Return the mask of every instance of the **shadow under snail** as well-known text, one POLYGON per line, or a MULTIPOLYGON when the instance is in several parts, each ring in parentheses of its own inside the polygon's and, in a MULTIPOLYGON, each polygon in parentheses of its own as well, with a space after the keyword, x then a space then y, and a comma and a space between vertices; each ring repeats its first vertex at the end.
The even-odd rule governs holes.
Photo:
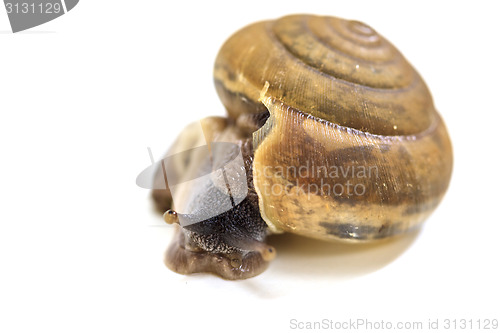
POLYGON ((215 62, 214 77, 217 92, 228 113, 228 117, 210 117, 185 129, 173 145, 155 176, 155 182, 167 181, 166 189, 153 190, 153 198, 167 223, 179 223, 177 233, 166 254, 166 266, 179 273, 209 272, 226 279, 242 279, 261 274, 275 255, 275 249, 265 243, 266 235, 287 232, 324 240, 373 241, 393 236, 417 228, 439 204, 448 186, 452 170, 452 148, 444 123, 434 106, 429 90, 421 77, 397 49, 368 25, 338 18, 307 15, 293 15, 274 20, 254 23, 235 33, 221 48, 215 62))

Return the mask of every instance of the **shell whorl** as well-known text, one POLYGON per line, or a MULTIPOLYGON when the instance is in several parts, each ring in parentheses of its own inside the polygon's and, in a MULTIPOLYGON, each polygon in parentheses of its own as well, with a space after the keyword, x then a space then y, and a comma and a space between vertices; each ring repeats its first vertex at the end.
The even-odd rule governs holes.
POLYGON ((266 81, 269 82, 268 94, 297 110, 342 126, 380 135, 413 135, 426 130, 436 118, 432 98, 423 80, 397 49, 370 27, 360 22, 344 20, 339 18, 307 15, 294 15, 271 21, 259 22, 242 29, 231 37, 221 49, 216 60, 214 74, 217 91, 230 116, 236 119, 242 114, 267 112, 265 106, 259 102, 259 94, 266 81))
POLYGON ((410 230, 422 223, 438 205, 448 187, 452 168, 452 150, 446 127, 434 107, 430 92, 421 77, 396 48, 369 26, 359 22, 330 17, 295 15, 276 20, 256 23, 237 32, 222 47, 216 60, 214 74, 217 91, 231 118, 235 119, 237 125, 244 124, 250 115, 269 113, 270 117, 258 131, 254 132, 253 183, 258 196, 261 215, 273 232, 286 231, 323 239, 346 239, 367 240, 383 238, 410 230), (354 186, 361 191, 352 192, 354 186))

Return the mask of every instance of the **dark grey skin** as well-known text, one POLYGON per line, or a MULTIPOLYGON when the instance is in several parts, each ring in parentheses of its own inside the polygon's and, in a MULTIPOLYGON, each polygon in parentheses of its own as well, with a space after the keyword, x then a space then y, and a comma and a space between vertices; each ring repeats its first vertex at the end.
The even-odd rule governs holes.
MULTIPOLYGON (((275 249, 264 242, 269 232, 267 225, 261 217, 259 207, 257 194, 254 189, 252 171, 253 153, 251 140, 240 141, 247 179, 248 195, 231 209, 214 217, 194 223, 179 223, 179 215, 172 208, 172 198, 169 190, 154 190, 152 194, 157 210, 164 213, 164 218, 167 223, 175 223, 179 224, 173 241, 169 247, 165 259, 165 264, 172 270, 181 274, 204 273, 212 273, 229 280, 249 278, 259 274, 267 268, 268 262, 275 257, 275 249)), ((204 206, 209 210, 217 203, 217 199, 223 195, 215 186, 199 194, 199 205, 204 206)), ((199 221, 195 216, 183 215, 183 221, 191 219, 199 221)), ((163 177, 162 170, 158 170, 157 177, 163 177)))

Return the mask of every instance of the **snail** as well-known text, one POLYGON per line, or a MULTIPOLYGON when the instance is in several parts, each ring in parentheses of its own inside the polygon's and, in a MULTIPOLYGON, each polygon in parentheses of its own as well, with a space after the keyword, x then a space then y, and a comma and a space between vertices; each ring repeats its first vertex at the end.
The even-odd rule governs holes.
POLYGON ((157 171, 156 180, 168 180, 168 188, 153 190, 152 197, 167 223, 178 223, 177 233, 167 251, 165 264, 180 274, 213 273, 225 279, 245 279, 262 273, 276 254, 275 249, 264 242, 269 234, 287 232, 323 240, 361 242, 376 241, 417 229, 437 206, 446 192, 452 172, 452 147, 444 122, 436 110, 430 93, 422 78, 397 49, 367 24, 338 18, 309 15, 292 15, 273 20, 254 23, 237 32, 227 40, 218 53, 213 71, 216 90, 227 111, 227 117, 209 117, 183 131, 167 155, 168 163, 157 171))

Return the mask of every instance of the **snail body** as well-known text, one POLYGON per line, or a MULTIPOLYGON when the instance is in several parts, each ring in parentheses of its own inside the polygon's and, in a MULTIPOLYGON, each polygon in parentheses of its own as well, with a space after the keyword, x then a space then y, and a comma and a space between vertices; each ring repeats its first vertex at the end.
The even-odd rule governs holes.
MULTIPOLYGON (((212 272, 228 279, 246 278, 261 273, 274 255, 274 249, 263 242, 267 234, 285 232, 327 240, 370 241, 400 234, 418 227, 436 208, 446 191, 451 175, 453 158, 450 140, 443 121, 435 109, 429 90, 420 76, 397 49, 370 27, 362 23, 335 18, 306 15, 293 15, 276 20, 255 23, 237 32, 223 45, 215 62, 214 77, 216 89, 228 113, 228 118, 207 118, 202 122, 203 133, 196 136, 208 138, 209 146, 215 142, 230 142, 237 146, 241 155, 245 177, 234 176, 246 185, 244 195, 223 213, 195 223, 181 225, 178 238, 168 250, 166 265, 181 273, 212 272)), ((224 193, 224 188, 212 177, 207 187, 185 187, 184 193, 192 193, 171 205, 171 196, 157 190, 152 193, 160 207, 191 212, 199 211, 199 207, 213 207, 214 203, 207 199, 207 188, 224 193)), ((219 160, 227 162, 227 151, 211 149, 209 161, 219 160)), ((194 174, 200 170, 191 164, 194 174)), ((190 169, 187 164, 179 169, 190 169)))

